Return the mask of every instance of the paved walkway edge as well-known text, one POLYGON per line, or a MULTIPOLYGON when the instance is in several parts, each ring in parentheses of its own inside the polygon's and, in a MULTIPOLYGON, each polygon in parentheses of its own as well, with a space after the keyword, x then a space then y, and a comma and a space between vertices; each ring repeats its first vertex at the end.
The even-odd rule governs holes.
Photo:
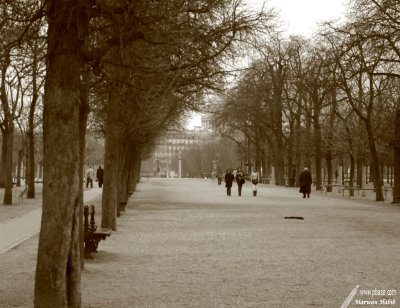
MULTIPOLYGON (((39 208, 28 213, 20 217, 15 218, 3 224, 0 224, 0 255, 12 249, 40 232, 41 217, 42 213, 42 208, 39 208)), ((84 191, 84 202, 89 202, 103 192, 101 189, 92 189, 84 191)))

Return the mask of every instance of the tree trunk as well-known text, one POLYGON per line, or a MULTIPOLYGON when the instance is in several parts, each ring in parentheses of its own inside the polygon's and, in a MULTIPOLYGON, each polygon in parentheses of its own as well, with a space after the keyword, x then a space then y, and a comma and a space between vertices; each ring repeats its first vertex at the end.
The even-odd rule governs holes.
POLYGON ((275 174, 275 181, 276 185, 281 186, 285 186, 285 154, 283 142, 283 127, 282 122, 283 104, 282 99, 283 85, 283 81, 282 72, 283 66, 279 65, 278 69, 272 69, 273 82, 274 88, 273 92, 274 108, 274 112, 275 146, 274 160, 275 174))
POLYGON ((266 177, 267 172, 266 171, 266 155, 265 150, 263 145, 261 152, 261 164, 262 172, 260 172, 260 175, 261 179, 266 177))
POLYGON ((4 188, 5 186, 5 173, 6 165, 7 145, 7 134, 4 129, 5 128, 1 128, 2 136, 2 146, 1 151, 0 170, 0 188, 4 188))
POLYGON ((322 138, 320 120, 320 104, 317 92, 313 93, 313 117, 314 135, 315 157, 315 169, 316 175, 315 180, 316 190, 321 190, 321 186, 322 160, 322 156, 321 152, 322 144, 322 138))
MULTIPOLYGON (((375 174, 374 169, 375 171, 374 159, 372 158, 371 149, 370 152, 370 167, 369 178, 369 182, 370 182, 374 183, 375 181, 375 174)), ((370 150, 370 146, 369 144, 369 148, 370 150)))
POLYGON ((82 2, 77 0, 65 1, 48 0, 47 4, 48 32, 47 68, 44 100, 43 123, 43 160, 44 164, 43 183, 43 208, 35 280, 35 295, 34 302, 35 308, 43 307, 74 308, 81 307, 81 270, 79 244, 79 205, 80 167, 80 123, 79 119, 80 91, 80 77, 82 65, 79 52, 84 42, 82 38, 85 31, 82 26, 87 18, 85 9, 81 8, 82 2))
POLYGON ((295 175, 296 173, 294 169, 293 162, 293 154, 294 134, 294 124, 292 120, 290 123, 290 132, 288 144, 288 150, 287 169, 287 174, 289 187, 294 187, 295 181, 295 175))
POLYGON ((315 168, 316 176, 315 180, 316 190, 321 190, 321 162, 322 158, 321 149, 322 145, 321 132, 321 128, 317 119, 315 119, 316 123, 314 125, 314 135, 315 155, 315 168))
POLYGON ((83 192, 84 190, 84 165, 85 155, 86 139, 85 141, 87 126, 87 121, 89 110, 89 87, 87 79, 85 72, 82 75, 82 80, 80 94, 80 107, 79 130, 80 150, 79 175, 79 200, 78 198, 79 206, 79 241, 80 259, 81 269, 84 269, 84 241, 83 218, 84 196, 83 192))
POLYGON ((135 170, 134 174, 135 182, 135 189, 138 182, 139 184, 140 179, 140 175, 142 160, 140 151, 139 153, 138 151, 135 157, 135 162, 134 166, 135 170))
POLYGON ((284 152, 283 141, 281 136, 277 136, 276 144, 275 163, 275 171, 276 185, 281 186, 285 186, 285 171, 284 152))
POLYGON ((387 165, 386 166, 386 182, 389 186, 390 184, 390 172, 391 166, 387 165))
POLYGON ((395 132, 394 134, 395 138, 393 143, 394 161, 394 175, 393 196, 393 203, 400 203, 400 108, 396 110, 395 127, 395 132))
POLYGON ((121 147, 119 162, 119 166, 118 187, 118 196, 117 205, 121 201, 127 201, 128 197, 128 186, 129 174, 131 167, 133 163, 133 158, 135 154, 135 149, 129 141, 125 142, 123 147, 121 147))
POLYGON ((301 110, 299 107, 298 113, 296 119, 296 124, 295 149, 296 147, 295 154, 296 174, 295 181, 295 185, 296 187, 300 187, 300 183, 301 165, 301 130, 300 132, 301 126, 301 110))
POLYGON ((360 188, 362 184, 362 169, 364 161, 362 154, 362 150, 361 147, 358 147, 356 163, 357 165, 357 184, 360 188))
POLYGON ((326 155, 326 163, 328 176, 327 185, 327 192, 332 192, 332 182, 333 174, 332 159, 332 155, 329 149, 326 155))
POLYGON ((13 153, 13 139, 14 129, 12 124, 9 124, 9 129, 7 132, 7 141, 6 162, 4 175, 5 179, 5 186, 4 199, 3 204, 8 205, 12 204, 12 189, 13 183, 12 185, 13 153))
POLYGON ((27 152, 27 168, 28 172, 27 173, 26 182, 28 185, 28 189, 27 198, 35 198, 35 155, 34 132, 34 115, 37 98, 37 94, 34 94, 33 97, 29 112, 28 126, 28 130, 26 134, 28 143, 27 152))
POLYGON ((380 169, 379 160, 377 152, 374 138, 373 133, 371 126, 369 122, 366 123, 366 124, 368 139, 371 156, 372 161, 371 164, 373 167, 372 171, 371 169, 371 175, 373 172, 374 178, 374 187, 376 194, 376 201, 384 201, 382 189, 382 184, 380 174, 380 169))
POLYGON ((23 149, 20 149, 18 152, 17 172, 16 177, 16 186, 19 187, 21 186, 21 167, 23 159, 23 149))
MULTIPOLYGON (((28 189, 27 198, 35 198, 35 158, 34 131, 34 107, 30 107, 29 119, 28 121, 29 125, 28 130, 26 134, 28 143, 27 151, 28 155, 27 160, 27 171, 28 169, 26 180, 25 178, 27 185, 28 183, 28 189)), ((31 100, 34 101, 34 99, 31 100)))
POLYGON ((349 185, 351 189, 349 190, 350 196, 354 196, 354 190, 352 189, 354 185, 353 183, 354 183, 355 164, 355 159, 353 154, 351 150, 349 154, 350 158, 350 178, 349 185))
POLYGON ((118 161, 120 145, 120 137, 118 105, 119 96, 117 91, 111 91, 108 102, 106 120, 105 152, 104 163, 104 178, 103 187, 102 210, 102 222, 101 224, 102 228, 110 228, 117 231, 116 216, 117 218, 118 186, 118 177, 119 161, 118 161))
POLYGON ((142 158, 141 157, 141 151, 137 150, 134 155, 130 170, 130 178, 129 189, 134 192, 136 189, 137 182, 140 180, 140 176, 141 162, 142 158))
POLYGON ((258 172, 260 172, 262 164, 262 156, 260 140, 261 140, 259 133, 257 132, 255 148, 255 161, 254 166, 258 172))
POLYGON ((35 152, 34 129, 34 118, 37 101, 39 96, 37 84, 38 56, 38 51, 36 43, 32 51, 33 52, 32 73, 32 98, 29 109, 28 125, 27 138, 28 139, 27 160, 29 172, 26 179, 28 186, 27 198, 35 198, 35 152))

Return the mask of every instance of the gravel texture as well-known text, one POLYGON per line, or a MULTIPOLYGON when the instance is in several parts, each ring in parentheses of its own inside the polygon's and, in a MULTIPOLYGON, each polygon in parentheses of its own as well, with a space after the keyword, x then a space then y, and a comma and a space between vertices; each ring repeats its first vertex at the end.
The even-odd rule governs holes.
MULTIPOLYGON (((398 295, 380 296, 361 295, 360 290, 400 290, 400 207, 381 202, 361 201, 332 197, 313 192, 310 199, 303 199, 296 189, 284 188, 268 185, 259 185, 258 197, 253 197, 250 183, 245 184, 242 197, 238 197, 234 184, 232 197, 226 196, 225 187, 209 180, 151 179, 139 184, 137 191, 128 203, 127 210, 118 220, 118 230, 99 245, 99 251, 92 260, 87 260, 82 275, 82 299, 84 307, 114 308, 147 307, 340 307, 352 290, 359 284, 359 289, 349 307, 371 307, 355 304, 356 300, 396 299, 396 304, 388 307, 400 307, 398 295), (284 219, 285 215, 303 217, 304 220, 284 219)), ((38 236, 0 256, 0 307, 32 307, 33 298, 34 276, 38 236)), ((94 202, 99 213, 102 204, 99 199, 94 202)))

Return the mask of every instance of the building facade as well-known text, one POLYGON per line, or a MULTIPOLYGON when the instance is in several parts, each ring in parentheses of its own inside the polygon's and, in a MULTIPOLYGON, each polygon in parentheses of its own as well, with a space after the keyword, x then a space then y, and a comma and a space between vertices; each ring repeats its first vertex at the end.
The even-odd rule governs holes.
POLYGON ((141 174, 144 176, 163 177, 169 178, 182 177, 181 157, 180 156, 182 152, 189 150, 212 139, 212 134, 210 130, 202 129, 202 127, 197 127, 191 131, 189 129, 177 132, 167 132, 164 137, 160 139, 153 152, 150 158, 142 162, 141 174))

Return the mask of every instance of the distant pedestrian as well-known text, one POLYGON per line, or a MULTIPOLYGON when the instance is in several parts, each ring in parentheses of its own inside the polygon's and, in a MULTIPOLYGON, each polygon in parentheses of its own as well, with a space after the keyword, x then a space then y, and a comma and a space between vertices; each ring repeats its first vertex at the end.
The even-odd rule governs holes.
POLYGON ((90 183, 90 187, 93 188, 94 171, 92 167, 91 166, 87 169, 86 174, 86 185, 87 189, 89 187, 89 183, 90 183))
POLYGON ((222 179, 223 173, 221 168, 218 168, 217 173, 218 185, 221 185, 222 181, 222 179))
POLYGON ((336 185, 337 183, 338 177, 339 173, 338 175, 338 170, 335 171, 336 185))
POLYGON ((234 176, 231 169, 227 169, 226 171, 225 178, 225 186, 227 189, 227 195, 230 196, 231 196, 231 189, 234 178, 234 176))
POLYGON ((255 197, 257 194, 257 187, 259 180, 259 174, 256 170, 256 168, 253 168, 253 170, 250 175, 251 183, 252 181, 253 191, 253 196, 255 197))
POLYGON ((306 198, 306 194, 309 199, 311 191, 312 177, 310 172, 309 172, 307 167, 305 167, 303 172, 300 175, 300 193, 303 193, 303 198, 306 198))
POLYGON ((96 175, 98 182, 99 188, 102 188, 103 183, 104 171, 100 165, 99 168, 97 170, 96 175))
POLYGON ((238 195, 241 196, 242 189, 242 185, 245 183, 245 179, 244 174, 241 168, 238 168, 236 174, 236 180, 238 187, 238 195))

